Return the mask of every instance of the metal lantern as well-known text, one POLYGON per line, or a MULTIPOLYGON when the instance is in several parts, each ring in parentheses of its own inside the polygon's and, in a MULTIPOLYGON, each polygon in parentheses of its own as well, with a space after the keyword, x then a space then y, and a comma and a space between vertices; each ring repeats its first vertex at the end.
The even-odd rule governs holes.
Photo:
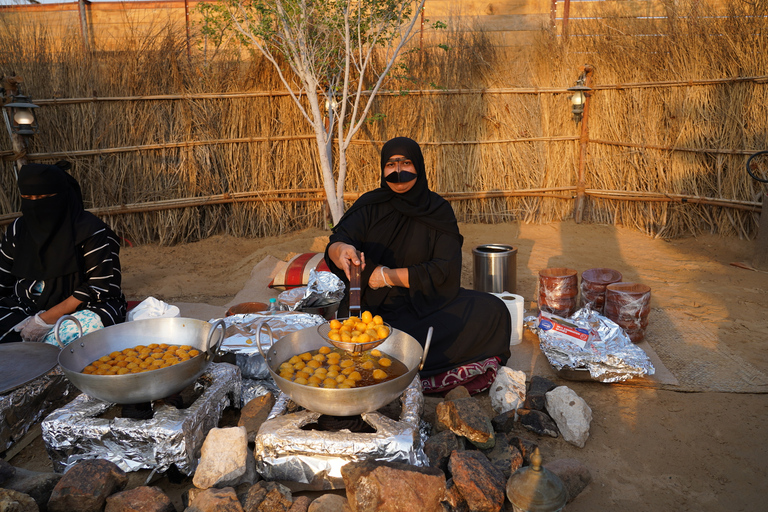
POLYGON ((584 84, 584 80, 580 78, 575 86, 568 88, 567 90, 573 93, 570 97, 572 108, 572 112, 574 119, 577 123, 581 121, 584 110, 584 106, 586 102, 587 96, 592 89, 584 84))
POLYGON ((39 106, 32 103, 30 99, 22 95, 15 95, 10 103, 3 106, 9 110, 9 118, 12 132, 19 135, 35 135, 38 131, 37 120, 34 111, 39 106))
POLYGON ((567 500, 565 486, 559 477, 542 466, 542 459, 538 446, 531 457, 531 466, 519 468, 509 479, 506 488, 507 497, 512 504, 514 512, 556 512, 564 510, 567 500))

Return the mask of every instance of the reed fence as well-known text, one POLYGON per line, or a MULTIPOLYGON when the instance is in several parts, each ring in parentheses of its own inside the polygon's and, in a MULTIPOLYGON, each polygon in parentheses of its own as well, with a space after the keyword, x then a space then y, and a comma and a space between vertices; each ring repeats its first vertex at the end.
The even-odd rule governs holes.
MULTIPOLYGON (((728 6, 686 0, 667 3, 663 13, 649 20, 620 10, 620 1, 569 24, 568 35, 544 27, 529 47, 513 49, 496 46, 481 28, 468 29, 452 22, 445 33, 431 35, 428 43, 407 53, 385 92, 377 98, 375 113, 350 149, 346 201, 378 185, 378 152, 385 140, 403 134, 422 143, 431 187, 451 201, 461 222, 552 222, 572 217, 579 184, 580 127, 571 120, 568 86, 573 85, 583 64, 594 67, 583 191, 587 199, 582 221, 626 225, 658 237, 674 238, 706 231, 741 237, 755 236, 763 189, 743 171, 747 156, 768 147, 768 56, 765 38, 768 11, 761 3, 733 2, 728 6)), ((23 88, 39 106, 40 133, 28 141, 27 161, 71 160, 89 208, 106 219, 121 236, 134 243, 180 243, 223 233, 239 236, 266 236, 328 223, 313 137, 268 65, 257 58, 245 58, 240 48, 223 49, 214 60, 199 52, 188 53, 185 32, 163 24, 149 37, 126 37, 121 51, 84 51, 75 32, 62 45, 42 23, 19 32, 0 20, 0 74, 23 76, 23 88)), ((15 154, 6 138, 1 138, 0 224, 17 217, 19 200, 14 181, 15 154)))

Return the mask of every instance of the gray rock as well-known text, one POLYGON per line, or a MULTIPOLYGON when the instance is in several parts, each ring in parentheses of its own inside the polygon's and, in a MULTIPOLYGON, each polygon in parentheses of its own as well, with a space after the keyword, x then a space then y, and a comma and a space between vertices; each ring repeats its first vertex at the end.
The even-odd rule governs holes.
POLYGON ((201 449, 201 458, 193 478, 193 484, 200 489, 215 487, 221 488, 237 485, 246 474, 248 467, 248 461, 247 432, 246 427, 214 428, 209 431, 201 449))
POLYGON ((498 436, 495 445, 491 450, 483 451, 493 465, 503 474, 505 479, 509 478, 511 474, 523 465, 523 457, 517 447, 511 446, 505 436, 498 436))
POLYGON ((445 472, 447 469, 448 461, 452 452, 456 450, 463 450, 464 446, 463 437, 459 437, 450 430, 446 430, 430 437, 424 444, 424 451, 430 462, 430 466, 438 468, 445 472))
POLYGON ((12 478, 16 472, 16 468, 4 460, 0 458, 0 484, 12 478))
POLYGON ((554 461, 544 464, 545 467, 560 478, 564 483, 568 497, 567 501, 570 502, 574 499, 585 489, 592 479, 589 469, 577 459, 559 459, 554 461))
POLYGON ((2 487, 20 492, 30 496, 35 500, 41 512, 45 512, 53 490, 63 475, 50 472, 39 472, 31 471, 21 468, 15 468, 15 472, 14 476, 3 484, 2 487))
POLYGON ((28 495, 10 489, 0 488, 0 511, 5 512, 38 512, 39 509, 34 499, 28 495))
POLYGON ((491 399, 491 405, 496 412, 500 413, 521 408, 525 400, 526 392, 526 377, 524 372, 518 371, 508 367, 500 367, 496 377, 489 390, 489 395, 491 399))
POLYGON ((538 376, 533 376, 530 382, 528 393, 530 395, 547 395, 545 394, 558 386, 552 381, 544 377, 538 376))
POLYGON ((557 426, 553 420, 543 411, 537 410, 517 409, 518 417, 521 424, 524 428, 539 435, 546 435, 554 438, 558 437, 558 431, 557 426))
POLYGON ((436 409, 437 418, 453 432, 468 439, 474 445, 481 449, 491 448, 495 443, 495 434, 490 420, 483 410, 476 398, 463 398, 454 400, 441 402, 436 409))
POLYGON ((516 414, 516 410, 509 410, 495 416, 491 421, 493 427, 495 432, 502 433, 509 433, 515 430, 516 414))
POLYGON ((583 399, 578 396, 575 392, 566 386, 560 386, 546 394, 547 410, 555 422, 564 440, 578 447, 583 448, 589 436, 589 430, 592 417, 592 411, 583 399))

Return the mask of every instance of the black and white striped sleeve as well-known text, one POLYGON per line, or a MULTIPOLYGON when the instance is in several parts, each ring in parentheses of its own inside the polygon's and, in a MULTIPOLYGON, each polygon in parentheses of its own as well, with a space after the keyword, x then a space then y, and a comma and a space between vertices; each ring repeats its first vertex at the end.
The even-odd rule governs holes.
POLYGON ((97 231, 82 243, 85 280, 74 292, 74 296, 83 302, 91 304, 105 302, 112 298, 121 297, 121 276, 118 252, 119 244, 109 229, 105 227, 97 231))
POLYGON ((16 221, 14 221, 5 231, 0 242, 0 297, 6 297, 14 294, 14 288, 17 278, 11 272, 13 266, 16 243, 16 221))

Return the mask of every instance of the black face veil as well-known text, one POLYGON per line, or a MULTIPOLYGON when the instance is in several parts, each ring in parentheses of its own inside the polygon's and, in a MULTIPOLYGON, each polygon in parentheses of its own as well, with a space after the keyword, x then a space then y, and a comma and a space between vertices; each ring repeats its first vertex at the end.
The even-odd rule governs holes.
POLYGON ((22 217, 17 225, 19 241, 12 271, 14 275, 26 278, 41 280, 72 274, 78 270, 78 263, 76 254, 77 234, 76 224, 84 212, 79 183, 58 165, 28 164, 21 168, 18 179, 18 186, 21 195, 49 196, 37 199, 21 199, 22 217))

